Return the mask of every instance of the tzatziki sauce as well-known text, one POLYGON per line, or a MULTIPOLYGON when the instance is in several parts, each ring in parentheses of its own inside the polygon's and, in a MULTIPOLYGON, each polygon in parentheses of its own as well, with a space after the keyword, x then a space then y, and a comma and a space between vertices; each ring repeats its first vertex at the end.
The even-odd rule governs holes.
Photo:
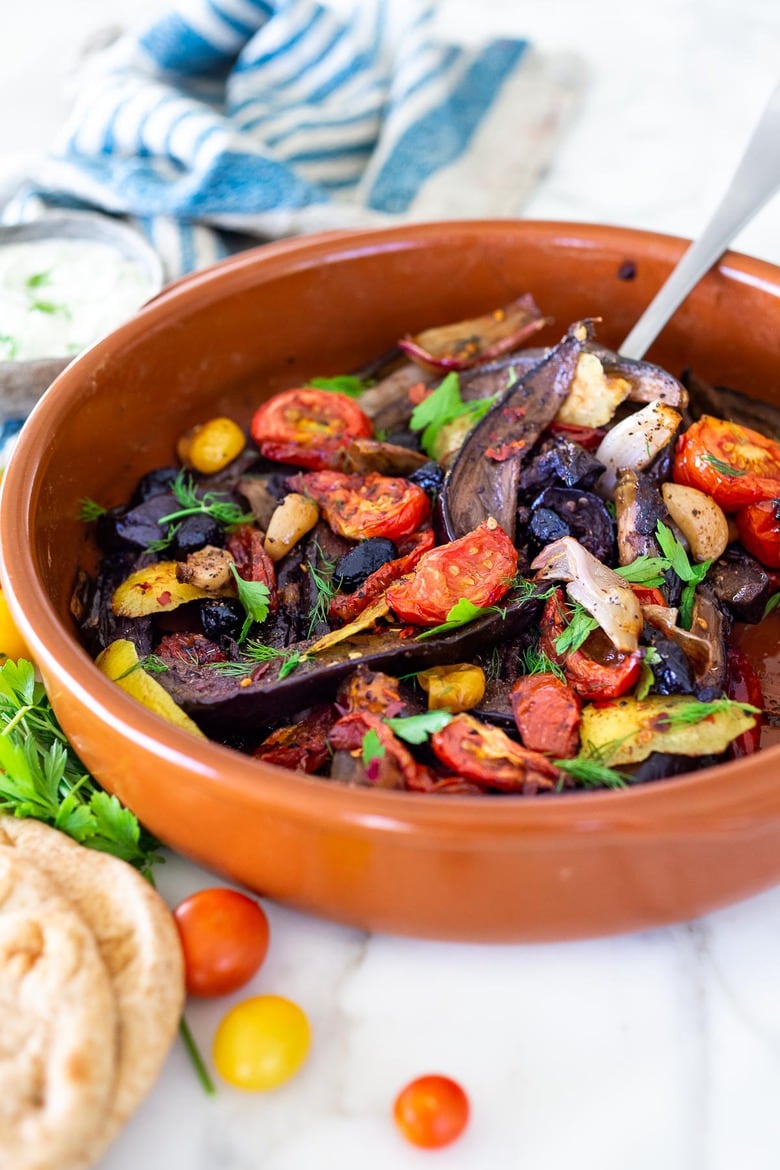
POLYGON ((118 249, 106 243, 79 239, 52 239, 8 244, 0 247, 0 361, 11 361, 73 356, 131 316, 156 291, 152 278, 139 263, 124 257, 118 249))

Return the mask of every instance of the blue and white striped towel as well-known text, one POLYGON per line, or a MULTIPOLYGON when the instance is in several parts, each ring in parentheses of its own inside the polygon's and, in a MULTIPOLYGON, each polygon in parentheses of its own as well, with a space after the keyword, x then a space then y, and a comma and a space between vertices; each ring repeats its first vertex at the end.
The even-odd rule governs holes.
MULTIPOLYGON (((340 13, 313 0, 179 0, 177 7, 137 34, 128 34, 89 61, 81 73, 75 108, 55 149, 35 176, 37 190, 46 202, 78 204, 138 218, 156 244, 173 276, 211 261, 226 250, 224 229, 266 238, 337 227, 377 225, 399 220, 516 215, 545 166, 581 86, 579 64, 571 59, 539 55, 523 40, 502 39, 475 49, 443 44, 435 35, 435 9, 424 0, 358 0, 352 13, 340 13)), ((32 213, 17 206, 19 218, 32 213)))

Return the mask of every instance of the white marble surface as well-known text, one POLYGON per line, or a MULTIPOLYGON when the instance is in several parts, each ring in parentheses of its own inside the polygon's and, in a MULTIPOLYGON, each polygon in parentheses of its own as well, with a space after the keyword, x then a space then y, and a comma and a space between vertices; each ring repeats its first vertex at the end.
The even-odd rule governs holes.
MULTIPOLYGON (((269 958, 253 984, 233 998, 269 991, 293 998, 309 1013, 314 1037, 310 1059, 297 1078, 272 1095, 245 1095, 221 1085, 216 1099, 205 1099, 178 1044, 152 1094, 100 1165, 102 1170, 347 1170, 409 1170, 429 1164, 460 1170, 571 1170, 776 1170, 780 1160, 780 899, 780 888, 694 923, 624 938, 548 946, 495 947, 436 944, 365 935, 268 905, 273 934, 269 958), (393 1098, 408 1078, 438 1070, 459 1079, 472 1097, 472 1123, 462 1140, 439 1154, 415 1151, 395 1133, 390 1114, 393 1098)), ((632 5, 611 0, 479 0, 445 0, 442 23, 466 38, 499 32, 525 33, 543 47, 576 49, 590 65, 591 85, 568 138, 526 212, 531 216, 622 223, 690 236, 714 208, 752 124, 775 82, 780 58, 780 4, 770 0, 640 0, 632 5)), ((96 29, 156 8, 155 0, 4 0, 0 44, 0 173, 42 150, 61 120, 65 79, 85 39, 96 29)), ((774 200, 739 237, 740 249, 780 263, 780 199, 774 200)), ((171 859, 158 880, 170 903, 214 879, 180 859, 171 859)), ((206 1054, 216 1024, 233 1000, 192 1003, 187 1015, 206 1054)))

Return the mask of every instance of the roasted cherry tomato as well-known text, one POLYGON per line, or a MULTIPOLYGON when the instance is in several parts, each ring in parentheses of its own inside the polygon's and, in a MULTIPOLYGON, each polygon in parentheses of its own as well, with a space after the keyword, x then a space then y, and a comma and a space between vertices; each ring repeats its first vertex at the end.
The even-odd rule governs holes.
POLYGON ((616 698, 628 691, 638 680, 643 656, 641 652, 625 653, 616 650, 602 630, 596 629, 589 636, 581 648, 565 655, 558 654, 554 644, 566 628, 569 618, 569 609, 565 602, 562 589, 548 599, 542 618, 540 648, 554 661, 561 665, 569 685, 581 699, 598 701, 616 698))
POLYGON ((386 594, 391 609, 401 620, 417 625, 436 625, 445 621, 449 612, 458 601, 465 598, 476 606, 485 607, 495 604, 506 594, 517 571, 518 553, 505 531, 491 518, 466 536, 429 551, 420 560, 412 573, 391 586, 386 594))
MULTIPOLYGON (((746 549, 767 567, 780 570, 780 497, 748 505, 737 513, 736 522, 740 540, 746 549)), ((778 483, 778 493, 780 496, 780 483, 778 483)))
POLYGON ((218 1025, 213 1042, 213 1056, 215 1067, 222 1078, 237 1088, 253 1091, 271 1090, 285 1083, 299 1071, 309 1052, 311 1036, 308 1020, 300 1007, 286 998, 273 995, 264 995, 245 1000, 231 1009, 218 1025))
POLYGON ((519 678, 510 691, 510 699, 515 719, 523 744, 530 750, 547 753, 557 758, 566 758, 577 754, 579 742, 578 730, 580 721, 581 704, 573 689, 554 674, 545 672, 519 678))
MULTIPOLYGON (((760 681, 757 673, 749 659, 741 649, 730 647, 727 651, 726 692, 728 697, 739 702, 748 703, 762 710, 764 706, 764 698, 760 681)), ((756 715, 756 723, 754 727, 733 740, 729 746, 729 754, 733 759, 751 754, 760 748, 762 717, 756 715)))
POLYGON ((21 658, 30 659, 30 654, 10 612, 4 593, 0 589, 0 665, 7 660, 17 660, 21 658))
POLYGON ((558 434, 568 438, 590 452, 595 452, 607 433, 607 429, 553 421, 547 430, 552 434, 558 434))
POLYGON ((423 555, 434 547, 434 535, 430 528, 406 538, 400 551, 402 555, 394 560, 387 562, 374 572, 352 594, 338 594, 331 599, 329 610, 329 618, 345 624, 354 620, 373 602, 377 600, 393 582, 412 571, 423 555))
POLYGON ((415 1146, 432 1149, 445 1146, 453 1142, 462 1134, 469 1120, 470 1108, 468 1098, 462 1087, 455 1081, 442 1075, 430 1074, 416 1079, 408 1084, 396 1098, 393 1111, 395 1123, 405 1139, 415 1146))
POLYGON ((336 717, 335 708, 330 705, 322 705, 313 708, 303 719, 291 725, 279 728, 266 737, 253 753, 255 758, 274 765, 308 773, 316 772, 330 756, 328 733, 336 717))
POLYGON ((521 747, 499 728, 485 724, 466 714, 459 714, 431 737, 431 746, 437 758, 454 773, 488 790, 520 792, 527 788, 548 789, 553 788, 559 777, 558 770, 541 754, 521 747))
POLYGON ((288 482, 293 489, 307 494, 319 504, 329 525, 338 534, 354 541, 382 536, 392 540, 411 535, 430 517, 430 500, 424 491, 404 478, 384 476, 376 473, 360 476, 325 470, 291 478, 288 482))
POLYGON ((654 605, 666 607, 666 601, 660 590, 656 587, 642 585, 635 583, 631 583, 631 588, 641 606, 654 605))
POLYGON ((393 732, 379 715, 363 710, 349 712, 336 722, 330 732, 330 745, 336 750, 356 752, 364 748, 365 736, 373 731, 377 751, 364 764, 364 780, 372 787, 396 789, 414 788, 418 781, 418 774, 423 768, 414 758, 408 748, 393 732))
POLYGON ((338 454, 354 438, 373 436, 372 422, 353 399, 341 393, 303 387, 280 392, 273 396, 256 411, 251 424, 251 434, 261 453, 268 458, 316 470, 332 467, 338 462, 338 454))
POLYGON ((727 512, 733 512, 751 503, 780 497, 780 444, 751 429, 729 421, 703 415, 678 439, 673 468, 673 477, 676 482, 696 488, 708 494, 727 512))
POLYGON ((231 993, 246 984, 262 965, 268 949, 269 927, 265 913, 258 903, 240 892, 221 887, 198 891, 181 902, 173 912, 183 948, 187 992, 194 996, 209 997, 231 993))

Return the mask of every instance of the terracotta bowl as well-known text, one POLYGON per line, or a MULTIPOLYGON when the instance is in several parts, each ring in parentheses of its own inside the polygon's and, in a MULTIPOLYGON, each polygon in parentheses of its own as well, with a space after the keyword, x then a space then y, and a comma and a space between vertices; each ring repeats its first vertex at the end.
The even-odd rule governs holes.
MULTIPOLYGON (((224 412, 244 423, 265 396, 317 374, 344 372, 383 351, 405 332, 480 313, 528 289, 557 321, 544 340, 554 341, 574 318, 602 316, 599 339, 617 346, 685 248, 682 240, 623 229, 555 223, 496 221, 440 224, 323 236, 257 249, 177 284, 69 367, 35 407, 7 472, 2 500, 3 589, 44 678, 56 713, 89 769, 171 847, 269 897, 361 928, 435 938, 500 941, 567 939, 633 930, 689 918, 767 887, 780 879, 780 746, 726 766, 629 790, 539 798, 439 797, 354 789, 263 765, 215 744, 196 742, 139 706, 99 673, 77 639, 68 606, 76 568, 94 566, 97 554, 76 517, 82 496, 112 504, 124 501, 142 472, 171 461, 176 437, 195 421, 224 412)), ((705 378, 780 402, 780 269, 730 253, 691 296, 650 355, 675 373, 690 365, 705 378)), ((774 669, 778 626, 767 622, 761 637, 766 669, 774 669)))

